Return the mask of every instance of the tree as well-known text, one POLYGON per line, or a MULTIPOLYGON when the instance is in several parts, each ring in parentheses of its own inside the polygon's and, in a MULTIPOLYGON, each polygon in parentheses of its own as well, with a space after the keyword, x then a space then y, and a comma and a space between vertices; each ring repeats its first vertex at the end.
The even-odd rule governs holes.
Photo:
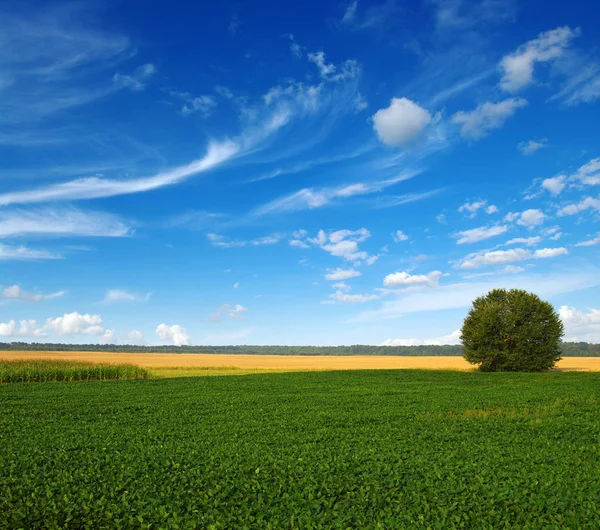
POLYGON ((541 371, 551 369, 561 357, 561 339, 564 333, 564 328, 561 320, 551 304, 540 299, 537 295, 518 289, 496 289, 476 299, 463 324, 460 337, 464 347, 464 357, 469 363, 478 364, 481 371, 541 371))

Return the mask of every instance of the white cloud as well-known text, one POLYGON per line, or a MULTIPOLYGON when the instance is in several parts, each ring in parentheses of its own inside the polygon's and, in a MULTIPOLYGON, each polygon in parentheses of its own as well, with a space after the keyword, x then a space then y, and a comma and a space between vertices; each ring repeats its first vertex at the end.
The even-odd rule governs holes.
POLYGON ((353 269, 343 269, 339 268, 333 269, 328 269, 328 273, 325 275, 325 279, 331 281, 341 281, 349 279, 355 277, 362 275, 360 272, 353 269))
POLYGON ((118 73, 114 75, 113 80, 114 84, 119 88, 128 88, 136 92, 144 90, 149 79, 156 73, 156 67, 152 64, 146 64, 139 67, 131 74, 127 75, 118 73))
MULTIPOLYGON (((253 217, 308 209, 310 210, 324 207, 343 199, 347 199, 355 196, 373 194, 384 190, 389 187, 414 177, 421 171, 407 170, 392 178, 383 180, 348 184, 337 187, 311 188, 305 188, 269 202, 257 208, 252 213, 253 217)), ((431 196, 436 192, 429 192, 422 194, 402 197, 392 205, 410 202, 431 196)))
POLYGON ((478 211, 483 208, 487 205, 487 200, 481 200, 479 201, 475 201, 470 203, 466 202, 458 208, 458 212, 463 213, 469 213, 468 217, 473 218, 477 215, 478 211))
POLYGON ((345 303, 364 303, 379 299, 379 295, 373 294, 369 295, 365 294, 356 294, 352 295, 339 290, 329 296, 331 298, 340 302, 345 303))
MULTIPOLYGON (((600 75, 594 75, 587 79, 578 86, 569 96, 564 103, 570 106, 577 105, 581 103, 590 103, 600 98, 600 75)), ((597 73, 597 67, 592 69, 597 73)), ((559 95, 564 95, 564 93, 559 95)))
POLYGON ((555 196, 560 194, 566 186, 566 176, 556 176, 558 177, 548 178, 543 180, 541 186, 555 196))
POLYGON ((518 149, 523 155, 528 156, 533 155, 537 151, 542 148, 547 147, 547 139, 542 139, 538 141, 532 140, 525 142, 520 142, 518 145, 518 149))
POLYGON ((538 244, 543 239, 539 236, 534 236, 536 237, 522 238, 524 237, 514 238, 506 242, 505 245, 519 244, 523 244, 528 246, 532 246, 538 244))
POLYGON ((546 217, 544 213, 538 209, 529 209, 522 212, 510 212, 503 218, 507 222, 517 222, 517 224, 531 229, 544 223, 546 217))
POLYGON ((96 177, 87 177, 28 191, 9 192, 0 194, 0 205, 5 205, 58 201, 102 198, 148 191, 181 182, 192 176, 212 169, 222 164, 240 153, 240 145, 230 141, 219 143, 211 143, 205 156, 186 165, 180 166, 152 176, 130 179, 111 179, 96 177))
POLYGON ((576 342, 583 341, 596 343, 600 342, 600 310, 596 309, 591 309, 586 313, 577 309, 564 305, 560 307, 559 314, 562 321, 565 327, 565 340, 576 342))
POLYGON ((343 291, 349 291, 351 290, 351 286, 350 286, 344 282, 340 282, 333 284, 332 287, 338 290, 343 291))
POLYGON ((310 246, 304 242, 298 239, 294 239, 289 241, 290 246, 306 249, 311 247, 310 246))
MULTIPOLYGON (((578 203, 571 204, 563 207, 558 210, 557 215, 560 216, 564 216, 575 215, 589 209, 600 210, 600 200, 592 197, 587 197, 578 203)), ((0 260, 1 258, 1 247, 0 249, 0 260)))
POLYGON ((0 291, 0 299, 21 300, 21 301, 38 302, 45 300, 61 297, 65 294, 65 291, 60 291, 46 295, 38 293, 29 293, 24 291, 17 285, 12 285, 0 291))
POLYGON ((136 330, 132 330, 122 335, 124 342, 129 343, 136 345, 141 345, 145 344, 145 340, 144 336, 140 331, 136 330))
POLYGON ((567 254, 567 248, 550 248, 540 249, 533 252, 527 249, 518 248, 507 250, 500 250, 475 253, 467 255, 458 265, 460 269, 472 269, 492 265, 499 265, 531 259, 541 259, 554 257, 567 254))
POLYGON ((18 260, 25 261, 30 260, 53 259, 62 259, 62 256, 51 251, 34 249, 24 246, 11 246, 0 243, 0 261, 18 260))
POLYGON ((498 225, 487 227, 485 226, 459 232, 452 237, 458 237, 457 244, 473 243, 503 234, 509 229, 506 225, 498 225))
POLYGON ((392 234, 394 242, 398 242, 406 241, 410 238, 401 230, 397 230, 396 232, 392 234))
POLYGON ((577 243, 575 246, 581 247, 582 246, 593 246, 599 244, 600 244, 600 233, 598 233, 598 234, 595 238, 577 243))
POLYGON ((600 185, 600 158, 596 158, 591 160, 587 163, 579 168, 576 173, 571 176, 571 180, 575 180, 585 185, 600 185))
POLYGON ((503 90, 514 93, 524 88, 533 82, 534 66, 538 63, 551 62, 563 56, 572 39, 579 35, 579 29, 573 30, 567 26, 541 33, 534 39, 521 46, 512 54, 505 56, 500 64, 503 74, 500 85, 503 90))
POLYGON ((214 97, 206 95, 201 95, 194 97, 189 97, 186 104, 182 107, 181 112, 182 115, 187 116, 196 113, 205 118, 210 116, 217 105, 214 97))
POLYGON ((109 289, 106 293, 102 303, 125 302, 145 302, 149 300, 151 296, 151 292, 144 295, 139 295, 128 292, 123 290, 117 289, 109 289))
POLYGON ((303 56, 302 48, 295 39, 294 35, 293 34, 289 34, 287 35, 290 41, 290 50, 292 54, 293 54, 295 58, 299 59, 303 56))
POLYGON ((236 282, 233 284, 233 288, 236 289, 239 287, 240 283, 241 282, 236 282))
POLYGON ((362 228, 355 231, 345 229, 331 232, 328 234, 323 230, 319 231, 316 237, 306 239, 305 245, 309 243, 317 246, 334 256, 339 257, 352 262, 364 261, 371 265, 377 259, 365 252, 360 250, 359 243, 363 242, 371 236, 370 232, 366 228, 362 228))
POLYGON ((388 287, 405 287, 421 285, 437 286, 442 273, 439 271, 433 271, 425 275, 412 275, 407 272, 400 272, 387 275, 384 279, 384 285, 388 287))
POLYGON ((499 211, 498 207, 494 205, 491 205, 486 208, 486 213, 490 215, 495 213, 499 212, 499 211))
POLYGON ((458 329, 448 335, 431 339, 419 339, 415 338, 395 339, 388 339, 381 344, 383 346, 410 346, 433 345, 452 345, 459 344, 461 331, 458 329))
POLYGON ((410 142, 422 134, 426 127, 432 120, 431 114, 426 110, 414 102, 406 98, 393 98, 389 107, 377 111, 372 117, 375 131, 376 131, 380 140, 387 145, 392 146, 404 145, 410 142))
POLYGON ((249 311, 249 309, 239 304, 232 305, 228 304, 223 304, 215 310, 215 311, 208 319, 209 321, 214 322, 221 322, 224 315, 232 319, 243 319, 243 315, 249 311))
POLYGON ((183 327, 179 325, 175 325, 169 326, 163 323, 156 327, 156 333, 160 339, 165 340, 172 341, 173 344, 177 346, 188 345, 190 344, 190 337, 187 332, 183 327))
POLYGON ((325 61, 325 55, 323 51, 321 51, 314 53, 307 53, 308 60, 316 65, 322 78, 326 79, 334 73, 336 69, 335 65, 331 64, 327 64, 325 61))
POLYGON ((461 134, 464 138, 477 140, 486 136, 492 130, 501 127, 507 119, 513 115, 517 109, 521 108, 527 105, 527 101, 522 98, 510 98, 497 103, 488 102, 481 104, 471 112, 461 111, 454 114, 451 121, 453 123, 461 126, 461 134))
POLYGON ((100 315, 81 314, 74 312, 52 319, 48 319, 43 327, 46 329, 53 329, 59 336, 72 335, 103 335, 106 331, 103 327, 102 319, 100 315))
POLYGON ((347 60, 343 62, 339 68, 332 64, 326 64, 325 55, 323 51, 318 52, 311 52, 307 54, 308 60, 316 65, 322 79, 326 81, 336 82, 354 78, 357 77, 360 71, 360 65, 354 60, 347 60))
POLYGON ((130 235, 132 231, 131 227, 124 223, 119 217, 103 212, 86 212, 72 208, 58 209, 48 208, 36 211, 15 210, 9 211, 0 211, 0 237, 15 237, 33 234, 52 236, 90 236, 121 237, 130 235))
POLYGON ((600 285, 600 271, 595 268, 579 268, 560 273, 526 274, 496 274, 483 281, 457 283, 440 286, 436 289, 412 290, 397 291, 393 299, 388 299, 382 303, 380 308, 372 311, 363 311, 350 322, 375 322, 380 323, 384 320, 401 318, 405 314, 427 311, 436 311, 470 307, 474 299, 487 293, 492 289, 501 288, 516 288, 523 289, 533 292, 544 298, 552 297, 559 294, 572 292, 595 286, 600 285))
POLYGON ((0 322, 0 337, 41 337, 46 336, 42 328, 38 328, 36 320, 21 320, 18 324, 14 319, 7 322, 0 322))
POLYGON ((347 7, 341 20, 342 24, 349 24, 353 23, 356 17, 356 13, 358 5, 358 0, 354 0, 354 1, 350 3, 347 7))
POLYGON ((447 224, 447 220, 445 214, 442 213, 436 216, 436 220, 441 224, 447 224))

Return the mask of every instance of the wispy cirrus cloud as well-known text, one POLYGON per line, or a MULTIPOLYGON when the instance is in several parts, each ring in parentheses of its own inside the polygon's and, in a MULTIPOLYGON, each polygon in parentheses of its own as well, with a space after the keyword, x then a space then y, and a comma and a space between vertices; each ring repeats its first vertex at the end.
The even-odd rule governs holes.
POLYGON ((38 302, 62 297, 65 293, 65 291, 60 291, 49 294, 44 294, 35 292, 31 293, 23 290, 19 285, 13 285, 0 290, 0 299, 15 300, 31 302, 38 302))
POLYGON ((24 245, 17 246, 7 245, 0 243, 0 261, 28 261, 35 260, 58 259, 62 259, 64 256, 52 251, 32 248, 24 245))

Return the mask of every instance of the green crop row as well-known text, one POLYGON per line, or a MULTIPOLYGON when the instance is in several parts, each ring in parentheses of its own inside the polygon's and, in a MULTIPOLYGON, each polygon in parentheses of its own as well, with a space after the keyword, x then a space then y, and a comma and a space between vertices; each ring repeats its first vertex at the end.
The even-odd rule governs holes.
POLYGON ((150 376, 148 371, 137 366, 121 364, 114 365, 108 364, 98 364, 81 362, 36 360, 28 360, 26 361, 0 361, 0 383, 35 382, 84 381, 146 378, 150 376))
POLYGON ((499 374, 396 370, 392 371, 321 372, 103 382, 0 386, 0 528, 53 529, 195 528, 204 529, 426 529, 597 529, 600 518, 600 373, 499 374))

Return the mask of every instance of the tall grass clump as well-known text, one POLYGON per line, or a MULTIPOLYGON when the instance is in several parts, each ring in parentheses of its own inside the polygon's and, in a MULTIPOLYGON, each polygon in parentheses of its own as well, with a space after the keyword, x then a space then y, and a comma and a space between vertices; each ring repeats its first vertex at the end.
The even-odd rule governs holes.
POLYGON ((35 382, 80 381, 107 380, 132 379, 144 379, 150 377, 150 373, 145 369, 137 366, 125 364, 97 364, 85 362, 78 362, 55 360, 24 360, 22 361, 0 361, 0 383, 35 382))

